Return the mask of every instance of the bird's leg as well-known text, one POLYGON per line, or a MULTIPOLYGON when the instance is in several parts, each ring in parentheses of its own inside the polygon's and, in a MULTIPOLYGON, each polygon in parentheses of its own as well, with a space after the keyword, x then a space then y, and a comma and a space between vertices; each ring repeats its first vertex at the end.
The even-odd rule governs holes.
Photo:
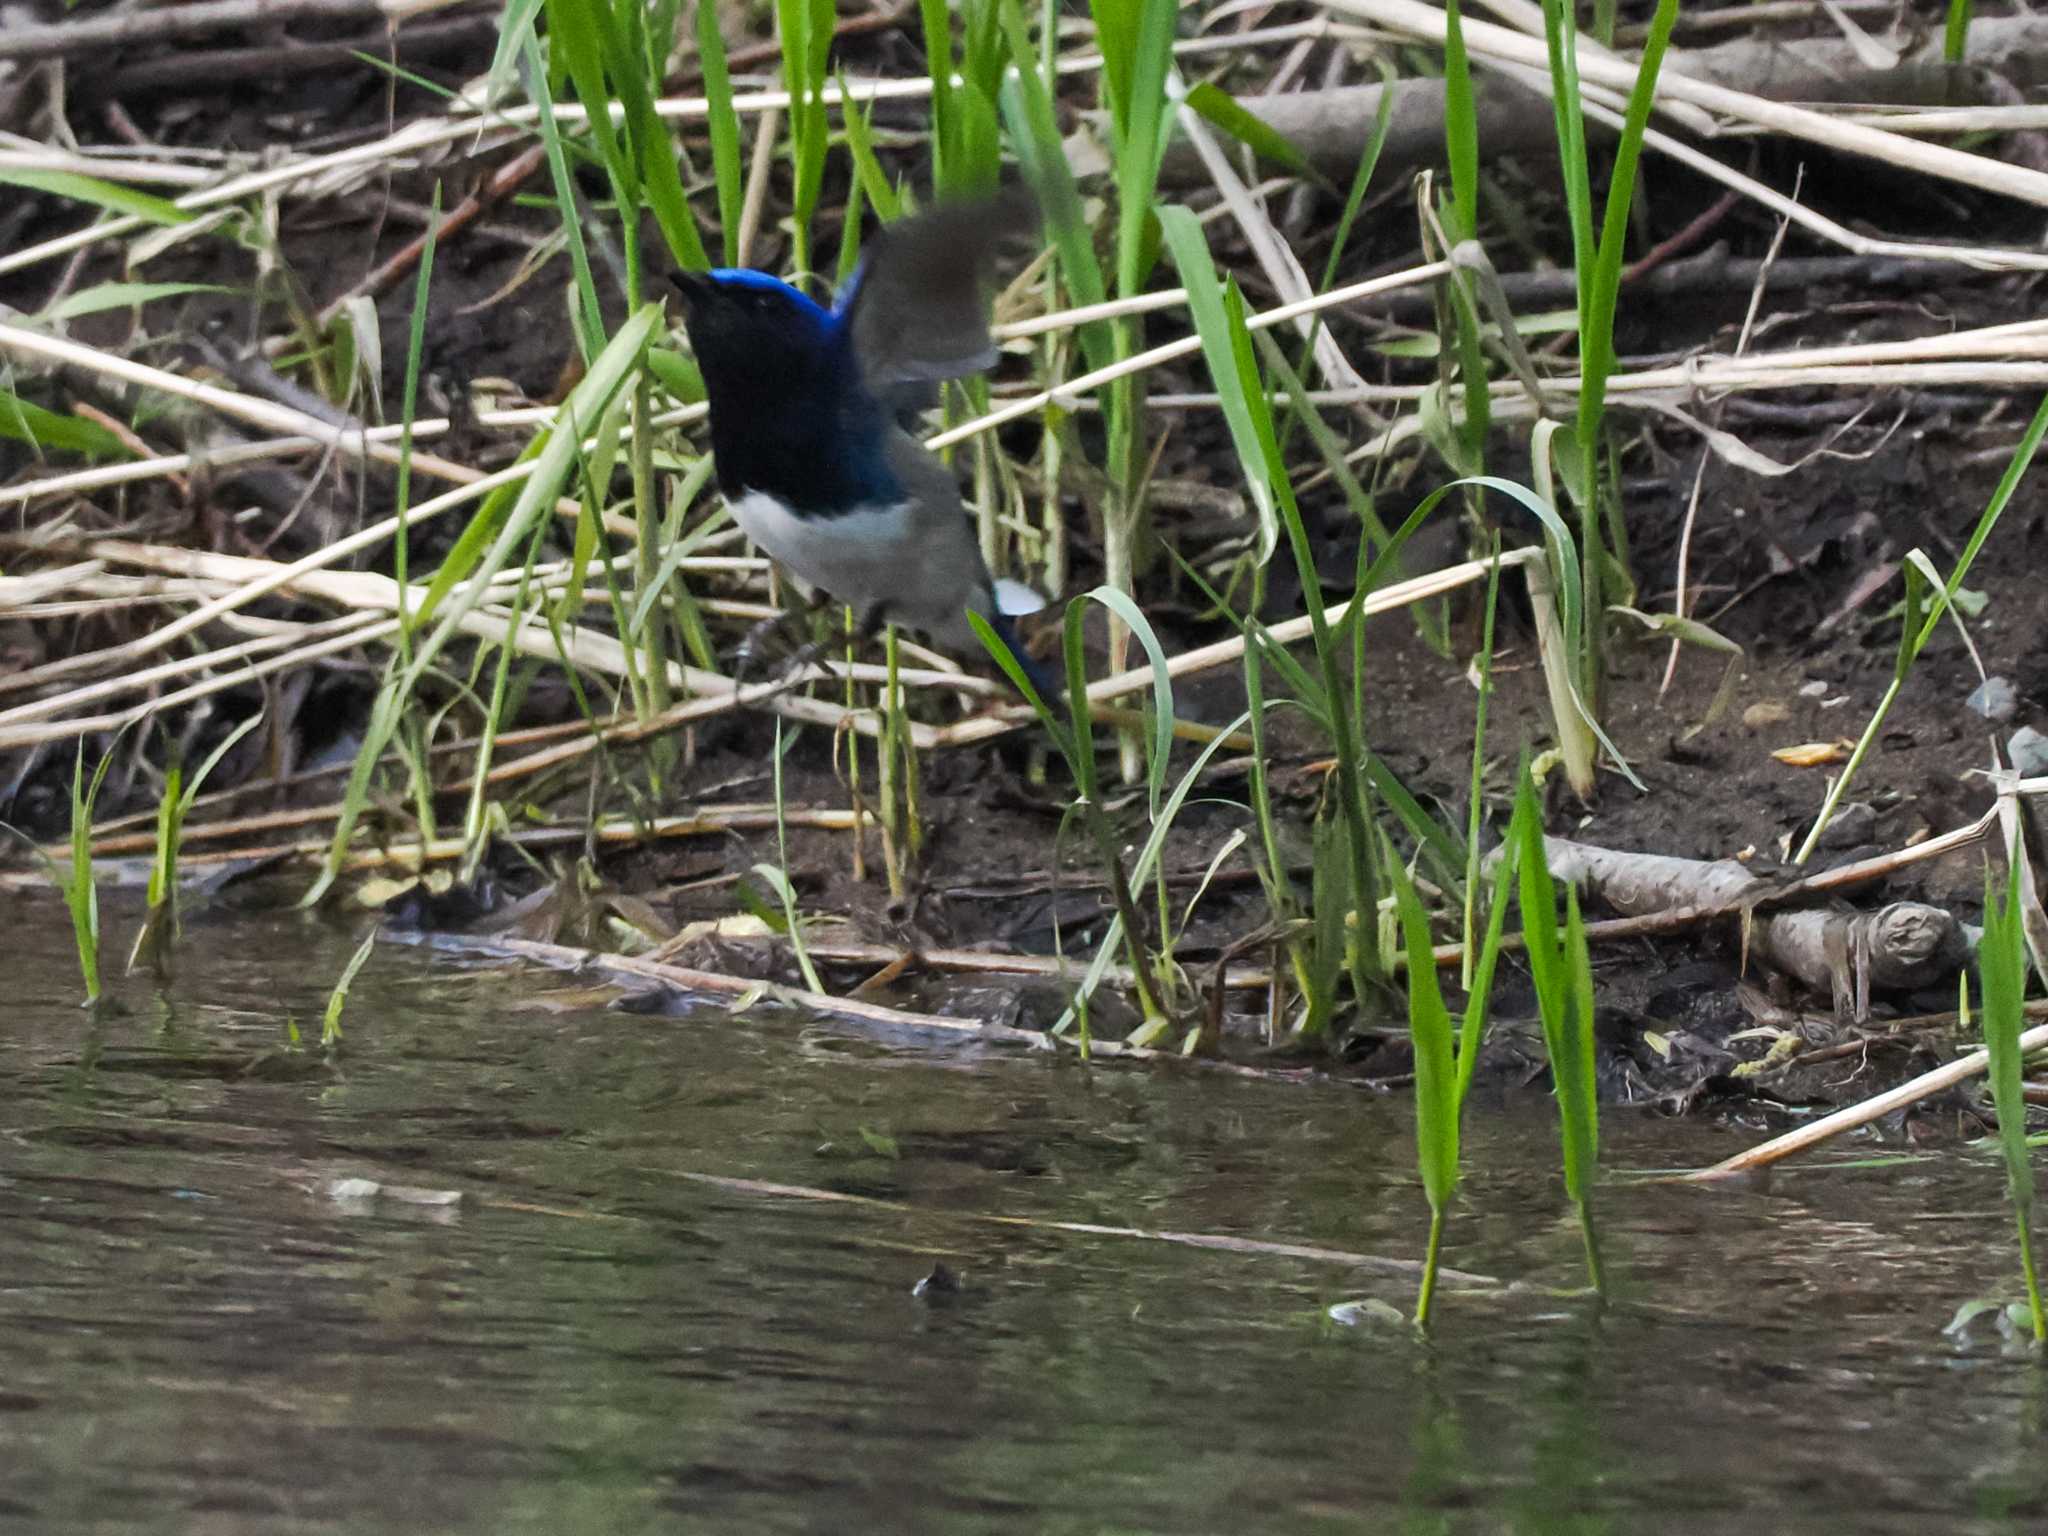
MULTIPOLYGON (((759 667, 763 652, 770 638, 788 625, 791 614, 786 610, 758 621, 750 628, 734 652, 733 674, 735 686, 741 686, 759 667)), ((814 613, 828 601, 823 591, 814 591, 802 610, 806 615, 814 613)))
MULTIPOLYGON (((799 649, 786 664, 782 671, 784 677, 794 676, 818 660, 835 642, 835 637, 827 636, 810 641, 799 649)), ((880 630, 886 618, 886 603, 877 603, 864 612, 858 620, 850 643, 856 649, 866 646, 880 630)))

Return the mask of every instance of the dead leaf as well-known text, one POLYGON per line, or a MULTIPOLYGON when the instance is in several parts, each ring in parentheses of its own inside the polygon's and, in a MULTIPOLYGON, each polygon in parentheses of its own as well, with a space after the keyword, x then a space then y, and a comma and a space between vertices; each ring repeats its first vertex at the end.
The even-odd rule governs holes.
POLYGON ((1806 768, 1831 765, 1845 762, 1855 749, 1849 740, 1837 740, 1833 742, 1808 743, 1774 750, 1771 755, 1778 761, 1789 766, 1806 768))

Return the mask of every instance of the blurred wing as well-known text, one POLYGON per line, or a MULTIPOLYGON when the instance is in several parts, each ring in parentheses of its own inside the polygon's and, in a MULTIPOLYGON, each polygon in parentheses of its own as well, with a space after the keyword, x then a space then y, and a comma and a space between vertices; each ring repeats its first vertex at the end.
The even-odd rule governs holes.
POLYGON ((1036 229, 1036 210, 1027 194, 1011 193, 996 198, 949 203, 883 228, 874 238, 840 306, 867 386, 891 411, 919 410, 932 400, 936 382, 985 370, 996 361, 997 349, 989 331, 986 290, 996 254, 1006 241, 1036 229))

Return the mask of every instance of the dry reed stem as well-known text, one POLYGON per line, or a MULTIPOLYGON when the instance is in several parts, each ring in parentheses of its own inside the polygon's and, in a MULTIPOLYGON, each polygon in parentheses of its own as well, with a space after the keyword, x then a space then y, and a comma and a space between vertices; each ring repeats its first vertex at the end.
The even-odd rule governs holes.
MULTIPOLYGON (((1673 55, 1656 81, 1656 102, 1661 109, 1676 104, 1697 107, 1782 134, 1942 180, 2048 207, 2048 174, 1831 117, 1687 76, 1682 55, 1673 55)), ((1445 12, 1416 0, 1321 0, 1325 6, 1441 47, 1445 36, 1445 12)), ((1543 41, 1493 23, 1467 18, 1463 28, 1466 47, 1475 59, 1516 64, 1548 74, 1548 56, 1543 41)), ((1611 55, 1587 38, 1579 42, 1579 70, 1582 82, 1625 94, 1634 87, 1636 76, 1635 62, 1611 55)))
MULTIPOLYGON (((689 814, 641 819, 601 818, 596 823, 516 829, 496 839, 528 850, 577 846, 589 841, 616 846, 676 838, 726 835, 736 831, 771 831, 777 826, 778 810, 772 806, 703 807, 689 814)), ((458 862, 469 849, 466 840, 458 836, 419 841, 398 841, 349 853, 342 861, 342 870, 353 875, 391 868, 416 873, 431 865, 458 862)), ((320 838, 265 846, 199 850, 181 854, 180 866, 202 867, 246 861, 287 861, 311 866, 321 864, 331 851, 329 839, 320 838)), ((780 814, 784 825, 836 832, 848 831, 855 825, 852 811, 788 806, 780 814)), ((47 883, 39 875, 31 883, 47 883)))
MULTIPOLYGON (((927 448, 937 451, 1053 404, 1071 411, 1078 397, 1116 380, 1200 351, 1200 337, 1189 337, 1144 351, 1126 360, 1064 381, 1053 389, 1037 391, 925 440, 927 448)), ((1296 302, 1279 305, 1247 317, 1248 329, 1266 329, 1316 312, 1373 295, 1434 282, 1452 271, 1450 262, 1440 260, 1334 289, 1296 302)))
MULTIPOLYGON (((52 365, 73 367, 203 405, 223 415, 275 433, 308 439, 354 458, 370 458, 396 466, 402 451, 360 428, 340 428, 309 414, 258 397, 209 385, 59 336, 0 322, 0 348, 52 365)), ((434 455, 413 451, 410 465, 418 473, 462 485, 473 485, 485 479, 483 472, 434 455)), ((563 497, 557 509, 572 518, 581 514, 577 503, 563 497)))
MULTIPOLYGON (((1326 608, 1323 621, 1331 626, 1342 622, 1356 603, 1368 618, 1484 580, 1496 562, 1492 557, 1464 563, 1387 586, 1365 596, 1361 604, 1356 596, 1326 608)), ((1025 706, 1015 706, 1003 713, 975 717, 937 730, 934 745, 955 747, 991 739, 1026 726, 1036 717, 1025 706)), ((1244 637, 1235 636, 1167 658, 1167 672, 1174 679, 1219 668, 1238 660, 1244 654, 1244 637)), ((1087 690, 1091 706, 1151 688, 1153 671, 1147 665, 1097 680, 1087 690)), ((1267 632, 1277 644, 1292 645, 1312 636, 1313 621, 1304 615, 1270 626, 1267 632)), ((1545 558, 1541 549, 1525 548, 1506 552, 1497 558, 1502 570, 1526 567, 1545 558)))
MULTIPOLYGON (((936 1210, 928 1205, 914 1205, 841 1191, 708 1174, 685 1170, 660 1170, 663 1175, 736 1193, 850 1206, 908 1217, 965 1221, 1026 1230, 1155 1242, 1209 1251, 1332 1264, 1410 1280, 1424 1271, 1421 1262, 1301 1244, 1250 1239, 1232 1235, 1135 1228, 968 1210, 936 1210)), ((1495 1278, 1440 1266, 1435 1272, 1440 1280, 1465 1288, 1498 1289, 1503 1284, 1495 1278)), ((1257 1076, 1293 1082, 1303 1075, 1267 1071, 1257 1076)), ((930 1249, 920 1244, 916 1252, 928 1256, 930 1249)))
MULTIPOLYGON (((332 572, 306 560, 289 567, 258 559, 109 540, 86 540, 80 547, 106 559, 239 582, 233 596, 285 591, 343 606, 396 614, 398 594, 396 581, 371 572, 332 572)), ((0 735, 0 750, 47 740, 59 740, 136 721, 172 704, 188 702, 289 665, 397 632, 394 616, 369 627, 139 705, 121 714, 70 720, 39 727, 29 723, 71 696, 36 701, 0 715, 0 721, 22 722, 0 735)), ((670 661, 668 676, 678 691, 694 695, 692 720, 762 701, 792 719, 878 736, 881 724, 871 711, 853 710, 826 700, 793 695, 787 690, 829 672, 815 666, 788 678, 739 688, 727 677, 670 661)), ((631 676, 634 664, 616 638, 574 625, 551 629, 542 619, 479 608, 463 616, 457 627, 467 634, 543 660, 559 660, 578 669, 613 678, 631 676)), ((132 658, 156 650, 167 631, 194 628, 193 614, 137 641, 91 655, 103 664, 111 655, 132 658)), ((933 727, 913 722, 911 738, 923 750, 936 742, 933 727)), ((220 599, 197 612, 215 618, 227 599, 220 599)), ((0 687, 16 685, 23 674, 0 687)), ((53 667, 34 669, 47 676, 53 667)))
MULTIPOLYGON (((1710 1167, 1682 1176, 1689 1182, 1712 1182, 1752 1172, 1909 1106, 1986 1071, 1989 1054, 1981 1048, 1874 1097, 1748 1149, 1710 1167)), ((2017 1040, 2021 1055, 2048 1047, 2048 1023, 2025 1031, 2017 1040)))
MULTIPOLYGON (((393 167, 466 138, 473 138, 472 153, 482 153, 531 130, 541 114, 536 106, 491 107, 464 93, 441 118, 417 120, 378 140, 238 174, 211 186, 197 188, 172 200, 182 212, 201 212, 269 192, 317 196, 349 186, 376 167, 393 167)), ((124 215, 0 256, 0 275, 75 252, 104 240, 123 238, 149 226, 137 216, 124 215)), ((1370 31, 1324 18, 1217 39, 1189 39, 1175 44, 1176 55, 1232 49, 1301 37, 1368 38, 1370 31)), ((931 93, 929 76, 852 81, 843 94, 837 81, 825 81, 820 95, 828 107, 884 101, 918 101, 931 93)), ((656 113, 668 122, 691 122, 709 117, 709 101, 703 97, 668 97, 654 102, 656 113)), ((792 102, 786 91, 769 90, 734 94, 731 105, 738 116, 786 110, 792 102)), ((1087 73, 1101 68, 1100 55, 1063 56, 1055 65, 1061 74, 1087 73)), ((587 123, 588 113, 579 103, 552 103, 555 121, 569 127, 587 123)), ((623 108, 613 107, 613 122, 623 125, 623 108)))

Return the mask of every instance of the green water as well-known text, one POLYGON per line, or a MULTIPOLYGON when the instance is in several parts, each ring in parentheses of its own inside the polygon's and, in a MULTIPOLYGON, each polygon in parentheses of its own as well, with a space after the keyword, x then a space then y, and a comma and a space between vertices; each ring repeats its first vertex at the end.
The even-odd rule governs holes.
MULTIPOLYGON (((1968 1152, 1881 1171, 1812 1171, 1744 1192, 1618 1184, 1603 1193, 1620 1304, 1605 1315, 1538 1291, 1442 1298, 1438 1336, 1331 1323, 1330 1306, 1376 1296, 1406 1307, 1408 1284, 1332 1262, 990 1222, 991 1216, 1210 1233, 1413 1258, 1425 1230, 1404 1102, 1345 1089, 1077 1066, 1036 1056, 890 1049, 772 1012, 651 1017, 550 998, 568 979, 384 945, 359 978, 336 1059, 282 1050, 288 1016, 310 1035, 356 936, 336 924, 271 916, 195 916, 169 998, 121 982, 124 1017, 88 1018, 55 903, 0 894, 0 1531, 361 1532, 2025 1532, 2048 1521, 2048 1388, 2039 1369, 1986 1339, 1959 1350, 1939 1330, 1963 1298, 2017 1287, 1996 1166, 1968 1152), (333 1198, 347 1177, 462 1195, 456 1207, 333 1198), (870 1196, 886 1207, 749 1191, 702 1176, 870 1196), (910 1293, 939 1258, 964 1282, 937 1304, 910 1293)), ((1472 1173, 1446 1258, 1464 1269, 1554 1288, 1577 1283, 1578 1236, 1564 1218, 1547 1105, 1535 1094, 1470 1122, 1472 1173)), ((1739 1132, 1613 1110, 1604 1119, 1610 1167, 1697 1165, 1734 1150, 1739 1132)))

